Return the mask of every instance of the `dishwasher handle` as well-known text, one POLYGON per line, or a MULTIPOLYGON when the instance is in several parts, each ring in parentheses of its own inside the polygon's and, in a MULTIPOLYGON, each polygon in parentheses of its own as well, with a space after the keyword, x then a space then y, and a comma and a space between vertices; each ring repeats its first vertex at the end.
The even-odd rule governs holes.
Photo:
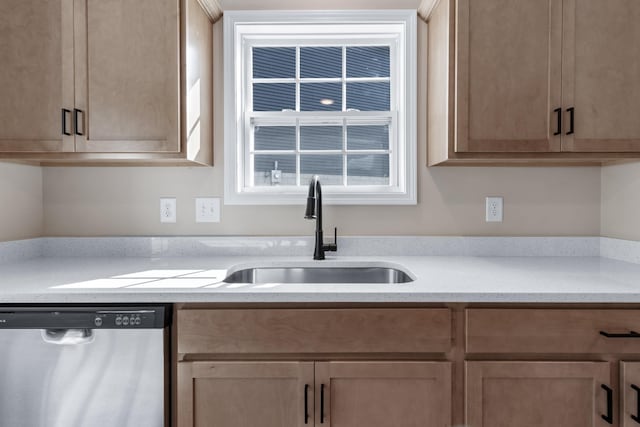
POLYGON ((80 328, 82 329, 42 329, 41 334, 42 338, 45 343, 56 345, 75 345, 88 344, 94 341, 95 337, 92 329, 80 328))

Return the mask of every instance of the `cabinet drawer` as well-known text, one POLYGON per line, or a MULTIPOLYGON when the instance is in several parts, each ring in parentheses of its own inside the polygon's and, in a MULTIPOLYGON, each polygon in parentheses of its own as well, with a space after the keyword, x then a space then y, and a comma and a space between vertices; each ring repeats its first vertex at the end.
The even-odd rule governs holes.
POLYGON ((640 353, 640 335, 636 337, 628 336, 631 331, 640 332, 640 310, 606 309, 602 310, 580 309, 466 309, 466 352, 471 353, 640 353), (621 336, 606 337, 600 331, 621 336))
POLYGON ((447 308, 437 309, 254 309, 250 310, 222 309, 180 309, 177 314, 177 332, 178 354, 246 354, 253 353, 270 354, 293 353, 437 353, 449 351, 451 344, 451 313, 447 308))

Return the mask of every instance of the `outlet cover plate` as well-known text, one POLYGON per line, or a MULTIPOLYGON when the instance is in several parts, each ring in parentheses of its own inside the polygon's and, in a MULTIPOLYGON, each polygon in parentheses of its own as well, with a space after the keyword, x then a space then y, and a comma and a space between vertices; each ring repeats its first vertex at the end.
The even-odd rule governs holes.
POLYGON ((220 198, 206 197, 208 198, 196 198, 195 201, 196 223, 220 223, 220 198))
POLYGON ((486 222, 503 222, 503 197, 486 197, 486 222))
POLYGON ((176 198, 160 198, 160 223, 176 223, 177 217, 177 203, 176 198))

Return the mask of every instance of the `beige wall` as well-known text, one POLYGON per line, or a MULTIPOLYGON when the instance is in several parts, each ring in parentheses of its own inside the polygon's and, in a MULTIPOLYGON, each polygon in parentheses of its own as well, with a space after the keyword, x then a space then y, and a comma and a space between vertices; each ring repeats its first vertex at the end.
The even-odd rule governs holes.
POLYGON ((640 162, 620 165, 602 167, 601 222, 601 236, 620 238, 632 240, 640 240, 640 162))
POLYGON ((43 229, 43 199, 42 172, 41 168, 37 167, 6 163, 0 163, 0 241, 14 240, 41 236, 43 229))
MULTIPOLYGON (((428 168, 419 167, 419 205, 404 207, 371 207, 327 206, 325 210, 325 231, 336 225, 342 235, 598 235, 600 224, 600 170, 596 168, 428 168), (501 195, 505 197, 505 222, 496 224, 484 223, 484 196, 501 195)), ((210 234, 239 235, 305 235, 313 233, 313 224, 303 219, 304 206, 222 206, 222 221, 218 224, 196 224, 194 218, 194 196, 222 196, 222 168, 44 168, 45 218, 45 234, 79 236, 118 235, 210 234), (159 220, 159 200, 160 196, 175 196, 178 200, 178 223, 162 225, 159 220)), ((421 149, 420 158, 424 160, 425 152, 421 149)))
MULTIPOLYGON (((426 130, 424 120, 420 120, 418 134, 419 205, 415 206, 361 207, 331 206, 325 207, 325 231, 336 225, 342 235, 597 235, 600 225, 600 169, 595 167, 517 168, 426 168, 426 130), (493 195, 505 196, 505 221, 489 224, 484 221, 484 197, 493 195)), ((305 235, 313 232, 313 224, 303 219, 304 206, 222 206, 222 221, 218 224, 196 224, 194 218, 194 196, 223 196, 223 100, 218 96, 215 108, 215 168, 44 168, 44 188, 45 234, 81 236, 114 235, 214 234, 227 235, 305 235), (162 225, 159 220, 159 200, 163 196, 175 196, 178 200, 178 223, 162 225)), ((426 117, 426 67, 425 42, 419 45, 419 117, 426 117)), ((217 57, 214 70, 216 76, 222 76, 221 46, 221 23, 214 25, 217 57)), ((214 93, 222 94, 222 78, 216 78, 214 93)), ((425 40, 425 24, 420 24, 419 40, 425 40)))

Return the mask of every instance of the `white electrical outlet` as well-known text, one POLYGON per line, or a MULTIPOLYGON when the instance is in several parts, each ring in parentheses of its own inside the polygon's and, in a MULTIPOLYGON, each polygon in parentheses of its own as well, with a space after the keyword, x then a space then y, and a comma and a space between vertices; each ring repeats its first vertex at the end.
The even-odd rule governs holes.
POLYGON ((503 197, 486 197, 486 222, 503 222, 503 197))
POLYGON ((196 220, 197 223, 216 223, 220 222, 220 198, 195 198, 196 220))
POLYGON ((160 223, 176 223, 177 215, 177 202, 175 198, 160 198, 160 223))

